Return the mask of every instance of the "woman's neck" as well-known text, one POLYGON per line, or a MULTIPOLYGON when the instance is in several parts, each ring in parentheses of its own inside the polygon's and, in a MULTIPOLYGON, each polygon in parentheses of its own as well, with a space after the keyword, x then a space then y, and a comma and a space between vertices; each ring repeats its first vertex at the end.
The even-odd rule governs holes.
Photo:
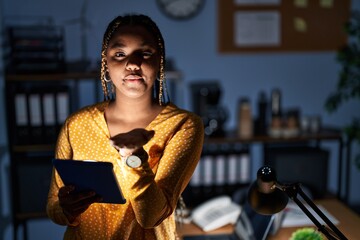
POLYGON ((121 99, 117 99, 110 102, 108 107, 105 111, 105 116, 108 126, 111 135, 129 131, 135 128, 145 128, 155 119, 158 114, 162 111, 163 107, 156 102, 150 99, 146 101, 128 101, 121 99))

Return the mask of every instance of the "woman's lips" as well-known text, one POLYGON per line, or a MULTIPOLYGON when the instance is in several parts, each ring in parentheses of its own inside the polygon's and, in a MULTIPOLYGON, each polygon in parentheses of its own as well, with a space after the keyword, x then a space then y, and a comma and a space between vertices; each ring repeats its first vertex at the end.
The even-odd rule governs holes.
POLYGON ((129 75, 125 77, 124 80, 127 81, 138 81, 142 80, 142 77, 137 75, 129 75))

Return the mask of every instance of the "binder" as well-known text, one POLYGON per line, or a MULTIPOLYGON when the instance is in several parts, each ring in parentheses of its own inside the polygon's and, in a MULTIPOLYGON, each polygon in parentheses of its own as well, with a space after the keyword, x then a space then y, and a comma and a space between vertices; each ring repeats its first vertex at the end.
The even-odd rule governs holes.
POLYGON ((208 187, 213 185, 213 176, 214 178, 213 169, 213 164, 214 160, 212 155, 206 154, 201 159, 202 162, 203 160, 203 185, 208 187))
POLYGON ((57 127, 56 118, 55 107, 56 109, 55 101, 56 93, 54 92, 48 92, 43 94, 42 98, 43 112, 44 121, 43 122, 43 130, 44 136, 43 134, 44 139, 48 139, 49 141, 53 142, 56 140, 57 136, 57 127))
POLYGON ((240 153, 239 157, 240 165, 240 172, 239 177, 240 175, 239 182, 239 183, 244 184, 244 183, 248 183, 250 180, 250 171, 251 173, 250 164, 250 157, 249 153, 243 152, 244 153, 240 153))
POLYGON ((228 165, 228 174, 227 181, 228 185, 233 185, 237 184, 238 173, 237 168, 237 161, 238 157, 237 154, 233 153, 232 153, 230 154, 229 154, 227 159, 228 165))
POLYGON ((190 186, 195 187, 201 186, 202 185, 202 181, 201 176, 203 169, 202 171, 203 165, 203 161, 200 160, 197 165, 192 176, 190 180, 190 186))
POLYGON ((226 155, 224 154, 220 154, 215 156, 215 160, 214 164, 216 173, 215 180, 215 185, 219 186, 223 186, 226 182, 225 179, 225 175, 227 171, 226 168, 226 155))
POLYGON ((15 94, 14 100, 15 116, 15 131, 14 142, 17 144, 22 144, 27 142, 30 137, 30 131, 29 126, 28 113, 27 96, 25 92, 23 92, 15 94))
POLYGON ((36 144, 41 143, 43 138, 42 137, 43 134, 42 129, 42 110, 41 97, 40 93, 33 93, 35 94, 30 94, 28 98, 29 104, 30 124, 30 128, 31 142, 36 144))
POLYGON ((69 114, 69 94, 70 93, 62 91, 64 92, 59 92, 56 97, 57 99, 57 107, 56 105, 57 111, 57 123, 61 125, 64 123, 69 114))

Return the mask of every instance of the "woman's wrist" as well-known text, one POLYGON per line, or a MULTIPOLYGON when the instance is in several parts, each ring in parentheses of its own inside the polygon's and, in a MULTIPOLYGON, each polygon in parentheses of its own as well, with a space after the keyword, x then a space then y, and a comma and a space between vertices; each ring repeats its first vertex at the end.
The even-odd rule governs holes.
POLYGON ((77 222, 76 221, 77 217, 74 216, 67 211, 63 209, 63 212, 68 221, 69 224, 73 224, 77 222))
POLYGON ((134 155, 135 155, 139 157, 142 161, 143 162, 147 161, 148 160, 148 156, 147 152, 142 148, 140 148, 138 149, 131 154, 134 155))
POLYGON ((137 156, 143 161, 143 162, 148 160, 148 155, 146 151, 141 147, 132 152, 125 148, 120 148, 119 151, 120 156, 122 159, 126 159, 128 157, 132 155, 137 156))

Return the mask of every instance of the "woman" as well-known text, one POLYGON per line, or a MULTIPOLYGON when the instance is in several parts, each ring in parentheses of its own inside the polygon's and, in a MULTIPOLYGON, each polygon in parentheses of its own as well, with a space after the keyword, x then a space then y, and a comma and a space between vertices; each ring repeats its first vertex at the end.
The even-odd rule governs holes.
POLYGON ((93 192, 77 194, 73 192, 75 186, 65 186, 54 169, 48 198, 47 209, 48 215, 55 223, 68 226, 63 239, 163 239, 168 240, 176 238, 176 229, 174 213, 178 200, 191 177, 200 157, 203 141, 203 127, 201 119, 192 113, 180 109, 170 103, 165 103, 163 91, 164 87, 165 50, 163 38, 157 26, 149 17, 142 15, 127 15, 117 17, 110 23, 105 32, 102 45, 101 80, 106 101, 84 108, 69 117, 66 121, 59 135, 56 150, 56 158, 64 159, 107 161, 112 163, 119 183, 127 202, 123 204, 111 204, 101 203, 101 199, 93 192), (138 164, 132 165, 125 162, 130 158, 138 164))

